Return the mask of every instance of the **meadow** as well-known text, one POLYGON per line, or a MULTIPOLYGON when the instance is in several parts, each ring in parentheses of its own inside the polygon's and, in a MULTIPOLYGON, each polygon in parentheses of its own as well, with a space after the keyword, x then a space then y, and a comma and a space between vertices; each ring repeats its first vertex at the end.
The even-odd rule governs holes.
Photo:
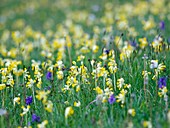
POLYGON ((75 128, 170 128, 170 28, 170 4, 169 0, 31 0, 27 1, 23 0, 1 0, 0 5, 0 128, 75 128))

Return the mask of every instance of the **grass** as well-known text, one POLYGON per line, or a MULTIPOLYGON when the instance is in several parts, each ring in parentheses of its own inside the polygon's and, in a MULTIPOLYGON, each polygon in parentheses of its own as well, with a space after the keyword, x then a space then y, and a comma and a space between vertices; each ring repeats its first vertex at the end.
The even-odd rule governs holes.
POLYGON ((168 25, 169 21, 169 9, 170 5, 167 0, 159 2, 155 0, 142 1, 128 0, 129 1, 117 0, 112 1, 106 0, 88 0, 84 1, 76 0, 72 1, 66 0, 61 1, 57 0, 44 0, 38 1, 30 0, 29 2, 18 0, 2 0, 0 7, 0 100, 0 127, 58 127, 104 127, 130 127, 128 128, 149 127, 168 128, 170 124, 170 112, 169 97, 170 83, 169 79, 170 65, 170 48, 169 35, 170 29, 168 25), (108 102, 113 93, 116 101, 112 103, 108 102), (26 105, 26 98, 29 96, 33 97, 30 103, 26 105), (33 113, 40 117, 40 120, 32 118, 33 113), (160 83, 160 78, 166 78, 165 82, 160 83), (154 60, 155 68, 149 68, 154 60), (113 73, 110 69, 112 65, 115 68, 113 73), (166 27, 160 26, 161 20, 166 27), (141 73, 146 70, 145 76, 141 73), (124 82, 119 82, 122 77, 124 82), (160 84, 165 87, 159 88, 160 84), (157 65, 155 60, 159 60, 157 65), (49 72, 52 75, 48 76, 49 72), (153 75, 156 75, 154 80, 153 75), (109 79, 112 82, 108 83, 109 79), (23 105, 25 109, 21 108, 23 105))

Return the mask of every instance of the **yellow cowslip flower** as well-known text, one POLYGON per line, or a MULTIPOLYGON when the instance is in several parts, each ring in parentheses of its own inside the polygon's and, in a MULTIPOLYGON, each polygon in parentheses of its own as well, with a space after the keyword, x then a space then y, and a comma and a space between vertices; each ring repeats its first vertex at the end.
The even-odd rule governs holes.
POLYGON ((128 90, 131 86, 131 84, 126 84, 125 83, 124 88, 128 88, 128 90))
POLYGON ((157 35, 152 43, 152 47, 153 47, 155 52, 160 51, 162 51, 163 39, 162 37, 158 35, 158 37, 157 35))
POLYGON ((105 96, 103 96, 102 99, 102 103, 104 103, 108 102, 108 98, 105 96))
POLYGON ((143 123, 143 127, 146 128, 152 128, 152 125, 150 121, 144 121, 143 123))
POLYGON ((85 46, 81 48, 80 51, 81 53, 85 54, 90 52, 90 49, 87 47, 85 46))
POLYGON ((70 84, 73 88, 78 85, 78 79, 77 81, 76 77, 72 77, 67 81, 67 85, 69 82, 69 86, 70 84))
POLYGON ((31 88, 32 88, 34 84, 36 81, 30 78, 29 77, 27 84, 26 82, 26 87, 31 88))
POLYGON ((6 88, 6 85, 4 84, 0 84, 0 90, 2 90, 6 88))
POLYGON ((113 87, 112 80, 111 78, 106 78, 106 84, 109 88, 113 87))
POLYGON ((14 67, 13 72, 16 76, 21 76, 22 75, 24 71, 21 69, 17 70, 19 69, 15 68, 14 67))
POLYGON ((76 92, 79 92, 80 90, 80 85, 77 85, 76 88, 76 92))
POLYGON ((127 92, 126 90, 122 89, 118 96, 116 96, 117 100, 117 102, 121 102, 123 105, 125 101, 125 96, 127 92))
POLYGON ((81 55, 79 55, 77 59, 77 61, 83 61, 85 58, 85 56, 81 55))
POLYGON ((106 78, 109 73, 106 69, 107 68, 101 67, 100 66, 97 70, 97 77, 101 77, 102 76, 106 78))
POLYGON ((49 100, 44 104, 45 106, 45 110, 49 111, 47 112, 52 112, 53 108, 53 103, 49 100))
POLYGON ((127 57, 125 53, 123 52, 121 52, 120 55, 120 59, 123 63, 124 61, 127 57))
POLYGON ((20 107, 24 110, 23 111, 20 115, 22 116, 26 114, 27 114, 28 110, 29 112, 30 106, 28 105, 26 109, 24 106, 20 107))
POLYGON ((111 73, 116 73, 116 72, 118 68, 117 69, 117 64, 115 60, 113 59, 115 58, 110 58, 110 60, 109 58, 110 62, 108 62, 109 70, 111 73))
POLYGON ((124 80, 125 79, 121 78, 117 80, 117 86, 119 89, 119 90, 123 87, 125 83, 124 84, 124 80))
POLYGON ((142 75, 144 79, 144 84, 148 84, 149 75, 152 73, 147 71, 142 71, 142 75))
POLYGON ((158 94, 160 97, 165 96, 167 92, 168 92, 167 87, 164 86, 163 88, 159 88, 159 90, 158 94))
POLYGON ((80 101, 76 102, 75 100, 74 105, 76 107, 80 107, 81 104, 80 101))
POLYGON ((58 60, 54 66, 58 68, 59 70, 63 70, 62 69, 64 66, 63 62, 60 60, 59 61, 58 60))
POLYGON ((161 64, 159 64, 157 69, 159 70, 157 71, 162 71, 166 68, 166 64, 165 66, 162 62, 161 64))
POLYGON ((45 119, 42 123, 37 125, 38 128, 45 128, 48 123, 47 119, 46 121, 45 119))
POLYGON ((48 91, 44 92, 46 91, 36 91, 37 93, 36 98, 39 100, 43 100, 43 103, 46 103, 47 99, 47 95, 50 93, 49 89, 48 91))
POLYGON ((10 50, 7 54, 7 56, 14 58, 16 58, 17 54, 17 49, 15 48, 14 48, 10 49, 10 50))
POLYGON ((129 114, 134 117, 136 114, 135 109, 130 109, 128 110, 128 114, 129 114))
POLYGON ((107 55, 108 54, 104 53, 100 56, 99 57, 99 58, 105 61, 107 59, 107 55))
POLYGON ((112 90, 114 89, 112 88, 106 87, 108 88, 104 89, 104 95, 108 97, 109 96, 113 94, 112 90))
POLYGON ((99 87, 98 86, 92 90, 94 90, 98 93, 96 94, 103 94, 103 90, 99 87))
POLYGON ((70 116, 74 114, 74 111, 72 107, 70 106, 71 107, 67 107, 65 110, 65 118, 69 118, 67 117, 70 116))
POLYGON ((120 36, 116 36, 114 40, 115 43, 119 50, 121 50, 123 46, 123 40, 120 36))
POLYGON ((66 38, 66 43, 68 48, 69 48, 73 45, 72 44, 70 36, 67 35, 66 38))
POLYGON ((95 45, 93 45, 92 48, 93 53, 97 53, 99 49, 99 46, 95 45))
POLYGON ((19 104, 20 104, 20 97, 15 97, 13 103, 14 101, 14 107, 16 103, 19 104))
POLYGON ((146 21, 142 21, 144 31, 145 30, 146 31, 151 29, 155 27, 155 23, 153 18, 148 18, 150 19, 146 21))
POLYGON ((63 79, 64 76, 63 71, 57 71, 57 77, 59 80, 63 79))
POLYGON ((12 31, 12 36, 11 34, 12 38, 17 45, 22 42, 23 38, 23 35, 18 31, 14 31, 13 33, 12 31))
POLYGON ((11 86, 12 88, 14 84, 13 75, 12 77, 11 72, 7 77, 8 79, 6 83, 6 84, 11 86))
POLYGON ((145 36, 144 38, 140 38, 139 40, 140 44, 139 43, 140 48, 144 49, 148 44, 147 39, 145 36))

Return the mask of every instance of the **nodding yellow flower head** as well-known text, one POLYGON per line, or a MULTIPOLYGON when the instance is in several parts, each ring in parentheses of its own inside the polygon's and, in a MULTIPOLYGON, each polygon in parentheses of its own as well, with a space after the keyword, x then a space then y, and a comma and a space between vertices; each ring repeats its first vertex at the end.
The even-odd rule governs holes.
POLYGON ((49 101, 44 104, 45 106, 45 110, 49 111, 47 112, 52 112, 53 108, 53 103, 49 100, 47 100, 49 101))
POLYGON ((146 128, 152 128, 152 125, 150 121, 144 121, 143 123, 143 127, 146 128))
POLYGON ((97 85, 97 87, 92 90, 94 90, 98 93, 96 94, 102 94, 103 92, 103 90, 99 87, 97 85))
POLYGON ((78 61, 83 61, 85 58, 85 56, 82 55, 78 56, 77 62, 78 61))
POLYGON ((158 65, 158 71, 163 71, 166 67, 166 65, 165 65, 162 63, 158 65))
POLYGON ((159 90, 158 94, 160 97, 165 96, 168 91, 167 87, 164 86, 163 88, 159 88, 159 90))
POLYGON ((37 91, 36 99, 37 98, 39 100, 43 100, 43 102, 44 104, 47 100, 47 96, 50 92, 49 89, 48 91, 44 92, 46 91, 37 91))
POLYGON ((128 114, 129 114, 134 117, 136 114, 135 109, 130 109, 128 110, 128 114))
POLYGON ((76 102, 75 100, 74 105, 76 107, 80 107, 81 104, 80 101, 76 102))
POLYGON ((121 78, 117 80, 117 86, 119 89, 119 90, 123 87, 125 83, 124 84, 124 80, 125 79, 121 78))
POLYGON ((154 26, 155 28, 155 23, 153 18, 151 17, 150 16, 149 20, 145 21, 142 21, 143 25, 143 29, 146 31, 152 29, 154 26))
POLYGON ((155 52, 160 51, 162 51, 163 39, 162 37, 158 35, 158 37, 157 35, 152 43, 152 47, 153 47, 155 52))
POLYGON ((67 117, 70 116, 74 114, 74 111, 72 107, 70 106, 71 107, 67 107, 65 110, 65 118, 69 118, 67 117))
POLYGON ((80 85, 77 85, 76 90, 76 92, 79 92, 80 90, 80 85))
POLYGON ((139 39, 140 45, 139 43, 140 48, 144 49, 148 44, 147 39, 147 38, 141 38, 139 39))
POLYGON ((57 77, 59 80, 63 79, 64 76, 63 71, 58 71, 57 73, 57 77))
POLYGON ((24 110, 23 111, 20 115, 22 116, 26 114, 27 114, 28 110, 29 112, 30 106, 28 105, 26 109, 24 106, 20 107, 24 110))
POLYGON ((16 103, 19 104, 20 104, 20 97, 15 97, 13 103, 14 101, 14 107, 16 103))
POLYGON ((2 90, 6 88, 6 85, 4 84, 0 84, 0 90, 2 90))
POLYGON ((93 53, 97 53, 99 49, 99 46, 95 45, 93 45, 92 49, 93 53))
POLYGON ((121 104, 124 104, 125 102, 125 96, 127 92, 127 90, 122 89, 119 94, 120 95, 116 96, 117 100, 117 102, 121 102, 121 104))
POLYGON ((38 128, 45 128, 45 127, 48 123, 47 119, 46 121, 45 119, 42 123, 37 125, 38 128))

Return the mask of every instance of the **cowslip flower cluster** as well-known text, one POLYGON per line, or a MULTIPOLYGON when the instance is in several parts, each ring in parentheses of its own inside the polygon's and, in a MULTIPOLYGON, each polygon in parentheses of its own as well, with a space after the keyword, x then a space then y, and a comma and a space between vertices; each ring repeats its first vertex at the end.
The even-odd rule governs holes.
POLYGON ((21 109, 22 107, 23 111, 20 115, 23 116, 29 112, 30 108, 30 106, 28 104, 27 107, 22 106, 21 109))
POLYGON ((132 116, 133 118, 136 114, 135 109, 128 109, 128 114, 132 116))
POLYGON ((53 110, 53 105, 52 101, 51 101, 46 98, 48 98, 47 95, 51 92, 48 90, 46 91, 42 90, 44 91, 36 91, 37 93, 36 97, 38 100, 42 100, 43 106, 44 104, 44 109, 49 112, 52 112, 53 110))
POLYGON ((113 89, 108 87, 103 90, 104 89, 102 89, 98 86, 93 89, 94 90, 95 90, 97 94, 96 98, 95 102, 96 100, 96 104, 106 103, 109 102, 111 104, 115 102, 115 98, 113 94, 113 90, 112 92, 113 89))
POLYGON ((44 75, 39 71, 41 70, 39 66, 40 66, 40 62, 36 62, 35 60, 32 60, 32 66, 31 64, 32 68, 32 69, 34 72, 34 79, 35 79, 37 83, 36 85, 40 90, 42 82, 42 78, 40 78, 44 75))
POLYGON ((158 64, 158 60, 151 60, 150 64, 150 68, 153 69, 154 69, 155 73, 153 77, 152 78, 154 81, 158 76, 159 74, 165 70, 166 67, 167 66, 162 63, 158 64))
POLYGON ((121 78, 117 80, 117 86, 120 91, 118 95, 116 97, 117 100, 116 101, 121 103, 121 107, 123 107, 125 103, 125 99, 126 95, 127 94, 129 89, 131 88, 131 84, 127 84, 125 83, 123 78, 121 78))
POLYGON ((65 110, 65 118, 69 118, 68 117, 74 114, 74 111, 72 107, 70 106, 71 107, 67 107, 65 110))
POLYGON ((134 47, 129 44, 127 40, 126 42, 125 40, 123 48, 122 47, 120 55, 120 59, 123 63, 126 59, 129 59, 132 54, 134 50, 134 47))
POLYGON ((110 73, 112 74, 116 73, 117 69, 118 69, 117 64, 115 60, 115 55, 114 50, 110 50, 109 55, 109 60, 108 65, 110 73))
POLYGON ((57 61, 56 65, 55 63, 55 67, 57 67, 58 71, 57 69, 56 75, 57 73, 57 77, 60 81, 61 80, 64 78, 64 74, 63 70, 65 67, 62 61, 57 61))
POLYGON ((152 47, 153 47, 155 52, 158 52, 164 50, 162 49, 163 43, 163 38, 159 35, 157 35, 153 41, 152 43, 152 47))

